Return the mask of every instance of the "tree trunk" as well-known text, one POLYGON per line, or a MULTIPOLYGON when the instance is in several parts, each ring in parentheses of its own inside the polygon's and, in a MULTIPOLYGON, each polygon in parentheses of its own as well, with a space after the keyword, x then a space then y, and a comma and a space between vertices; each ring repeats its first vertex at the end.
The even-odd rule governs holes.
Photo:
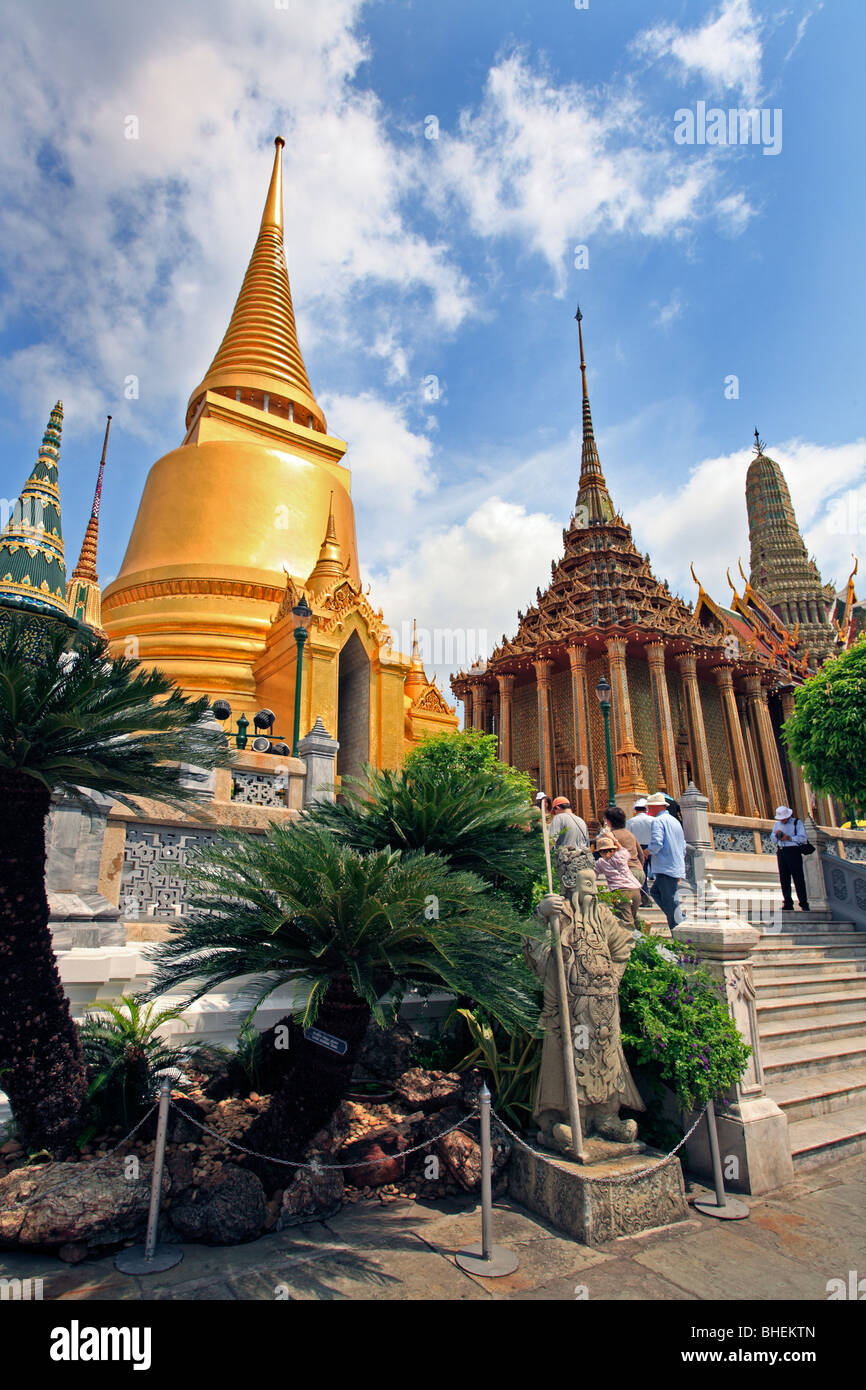
MULTIPOLYGON (((346 1053, 341 1055, 305 1038, 302 1030, 289 1018, 289 1066, 266 1111, 255 1119, 243 1137, 243 1144, 261 1154, 298 1162, 302 1160, 309 1142, 329 1121, 344 1095, 364 1039, 371 1014, 370 1008, 355 992, 347 976, 341 975, 333 979, 321 1003, 315 1027, 347 1043, 346 1053)), ((245 1164, 258 1174, 269 1190, 285 1186, 292 1176, 292 1170, 249 1158, 245 1164)))
POLYGON ((50 806, 50 792, 32 777, 0 769, 0 1065, 0 1088, 7 1093, 21 1143, 30 1148, 62 1149, 75 1135, 86 1088, 86 1076, 78 1034, 58 971, 48 924, 49 912, 45 888, 45 822, 50 806))

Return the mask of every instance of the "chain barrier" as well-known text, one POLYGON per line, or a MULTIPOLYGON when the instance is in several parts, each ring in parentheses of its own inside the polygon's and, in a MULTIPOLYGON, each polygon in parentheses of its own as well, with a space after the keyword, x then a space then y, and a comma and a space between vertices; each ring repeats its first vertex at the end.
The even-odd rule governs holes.
MULTIPOLYGON (((620 1176, 594 1176, 581 1168, 581 1176, 583 1180, 607 1183, 613 1185, 620 1185, 640 1180, 667 1164, 670 1160, 687 1141, 705 1115, 706 1105, 691 1127, 674 1148, 656 1163, 648 1167, 620 1176)), ((555 1161, 550 1152, 536 1149, 510 1128, 494 1110, 493 1115, 496 1121, 515 1142, 538 1158, 549 1163, 555 1161)), ((564 1153, 561 1158, 568 1158, 564 1153)))
MULTIPOLYGON (((213 1128, 191 1116, 172 1100, 169 1105, 183 1120, 216 1139, 225 1146, 266 1162, 315 1173, 377 1166, 383 1162, 382 1157, 348 1163, 322 1163, 317 1160, 298 1162, 262 1154, 226 1137, 213 1128)), ((80 1166, 86 1171, 74 1175, 69 1182, 17 1204, 21 1209, 27 1209, 71 1187, 112 1158, 141 1128, 158 1107, 154 1103, 127 1135, 108 1153, 96 1160, 80 1166)), ((586 1180, 618 1185, 638 1181, 665 1165, 689 1139, 707 1111, 705 1106, 688 1131, 670 1152, 653 1165, 618 1177, 598 1176, 582 1171, 581 1176, 586 1180)), ((395 1155, 385 1156, 405 1158, 427 1148, 480 1116, 477 1106, 474 1110, 440 1133, 395 1155)), ((512 1129, 496 1111, 492 1111, 493 1117, 509 1137, 524 1149, 543 1161, 549 1163, 555 1161, 549 1152, 535 1148, 512 1129)), ((61 1164, 49 1164, 39 1170, 45 1172, 61 1164)), ((357 1142, 363 1142, 363 1134, 357 1142)))
MULTIPOLYGON (((316 1172, 380 1165, 384 1159, 379 1158, 343 1164, 331 1164, 321 1163, 316 1160, 309 1162, 297 1162, 261 1154, 227 1138, 209 1126, 189 1115, 172 1101, 170 1106, 183 1115, 184 1120, 219 1140, 224 1145, 264 1161, 301 1170, 306 1169, 316 1172)), ((401 1151, 395 1155, 386 1155, 386 1158, 398 1157, 403 1158, 427 1148, 442 1138, 460 1128, 471 1120, 480 1116, 477 1108, 447 1129, 417 1145, 401 1151)), ((358 1142, 365 1138, 361 1135, 358 1142)))
MULTIPOLYGON (((15 1205, 22 1209, 27 1209, 73 1186, 114 1156, 120 1148, 130 1140, 145 1123, 158 1107, 155 1102, 128 1134, 121 1139, 115 1147, 99 1159, 78 1165, 85 1171, 75 1174, 67 1183, 51 1188, 49 1192, 42 1193, 15 1205)), ((63 1166, 62 1162, 48 1164, 39 1167, 40 1174, 47 1172, 56 1167, 63 1166)))

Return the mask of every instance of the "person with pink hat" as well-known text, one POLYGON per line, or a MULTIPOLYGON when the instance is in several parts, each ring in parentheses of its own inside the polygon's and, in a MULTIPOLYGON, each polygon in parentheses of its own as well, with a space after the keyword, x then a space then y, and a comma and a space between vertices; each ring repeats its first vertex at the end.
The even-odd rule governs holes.
POLYGON ((595 850, 600 853, 595 865, 597 877, 604 879, 608 888, 625 892, 629 895, 629 906, 623 913, 616 909, 618 915, 627 921, 628 917, 637 928, 641 888, 639 883, 629 869, 629 850, 618 843, 611 831, 605 830, 597 835, 595 841, 595 850))

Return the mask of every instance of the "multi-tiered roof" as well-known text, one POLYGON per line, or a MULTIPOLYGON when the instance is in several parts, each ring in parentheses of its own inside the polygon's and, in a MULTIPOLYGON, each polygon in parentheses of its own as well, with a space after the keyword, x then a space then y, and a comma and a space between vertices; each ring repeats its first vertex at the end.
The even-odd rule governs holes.
POLYGON ((640 553, 632 538, 631 529, 613 504, 600 462, 594 434, 587 384, 582 331, 582 313, 578 310, 583 424, 580 481, 574 512, 563 534, 564 555, 551 565, 551 582, 544 592, 537 590, 535 603, 525 612, 518 613, 518 628, 513 640, 504 637, 487 664, 502 672, 530 653, 535 657, 548 654, 544 651, 577 638, 598 642, 617 636, 633 640, 677 639, 687 647, 697 642, 715 649, 721 644, 698 623, 690 606, 654 575, 648 555, 640 553))

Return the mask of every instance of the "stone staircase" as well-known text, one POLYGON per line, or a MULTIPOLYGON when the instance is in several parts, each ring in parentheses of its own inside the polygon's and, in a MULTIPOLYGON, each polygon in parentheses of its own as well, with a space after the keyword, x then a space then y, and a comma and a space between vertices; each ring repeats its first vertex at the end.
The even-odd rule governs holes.
POLYGON ((830 914, 798 913, 786 917, 783 932, 765 932, 752 958, 766 1092, 787 1115, 794 1168, 807 1168, 866 1151, 866 932, 856 930, 853 924, 830 920, 830 914))

